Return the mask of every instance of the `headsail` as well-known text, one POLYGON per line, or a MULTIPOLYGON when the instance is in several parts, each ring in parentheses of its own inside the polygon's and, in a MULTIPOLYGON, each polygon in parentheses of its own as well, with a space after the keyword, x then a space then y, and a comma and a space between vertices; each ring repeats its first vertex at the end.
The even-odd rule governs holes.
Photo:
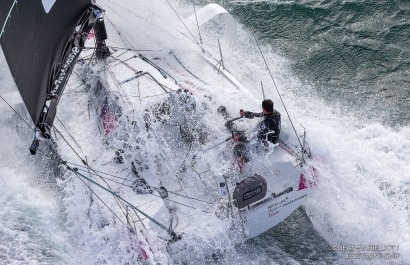
POLYGON ((83 47, 88 33, 93 26, 101 10, 92 4, 90 0, 2 0, 0 6, 0 27, 2 31, 0 43, 13 76, 33 122, 45 138, 50 138, 49 130, 53 123, 56 113, 56 106, 71 73, 74 65, 83 47))

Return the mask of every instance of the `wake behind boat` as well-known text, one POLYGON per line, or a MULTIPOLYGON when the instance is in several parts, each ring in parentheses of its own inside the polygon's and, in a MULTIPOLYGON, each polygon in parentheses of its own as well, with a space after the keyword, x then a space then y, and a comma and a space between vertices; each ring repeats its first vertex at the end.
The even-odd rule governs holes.
MULTIPOLYGON (((47 102, 57 104, 64 88, 55 89, 55 84, 65 83, 60 78, 71 71, 73 63, 84 46, 89 47, 82 54, 71 82, 81 83, 80 87, 86 87, 85 91, 65 95, 60 107, 68 109, 74 105, 79 106, 81 115, 73 115, 64 122, 63 130, 58 130, 62 137, 57 137, 62 163, 72 174, 100 192, 112 196, 109 201, 105 195, 101 200, 112 210, 113 220, 120 220, 137 240, 138 255, 143 258, 155 257, 166 251, 162 244, 168 243, 168 252, 175 254, 184 250, 194 241, 207 241, 222 237, 238 242, 257 236, 284 220, 307 199, 316 184, 316 172, 307 163, 310 151, 304 137, 299 150, 294 148, 295 144, 288 141, 292 129, 289 123, 284 123, 278 144, 269 144, 269 148, 261 154, 250 153, 246 161, 239 161, 233 151, 238 144, 232 140, 233 132, 241 132, 252 140, 252 133, 248 130, 255 125, 255 121, 229 117, 239 112, 240 105, 252 94, 223 67, 218 67, 218 63, 203 47, 176 51, 157 51, 141 53, 107 40, 102 10, 97 7, 90 7, 96 9, 87 12, 93 16, 89 23, 95 31, 90 35, 75 29, 84 42, 70 49, 59 69, 60 74, 54 75, 45 96, 43 114, 32 114, 33 122, 37 122, 35 142, 30 151, 36 153, 38 141, 47 144, 47 138, 51 138, 52 119, 47 119, 50 107, 47 102), (222 111, 227 97, 238 101, 238 111, 222 111), (67 153, 74 152, 80 157, 83 166, 64 159, 67 153), (86 45, 84 37, 89 37, 86 45)), ((213 10, 227 12, 213 4, 213 10)), ((209 7, 197 14, 205 14, 209 7)), ((17 83, 24 78, 17 75, 17 83)), ((24 91, 19 89, 25 99, 24 91)))

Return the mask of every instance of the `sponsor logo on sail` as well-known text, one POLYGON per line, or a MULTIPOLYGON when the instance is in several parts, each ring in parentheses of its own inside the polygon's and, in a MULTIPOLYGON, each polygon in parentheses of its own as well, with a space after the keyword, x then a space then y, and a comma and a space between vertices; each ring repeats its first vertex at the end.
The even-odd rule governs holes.
POLYGON ((65 79, 67 75, 67 72, 70 70, 71 66, 71 65, 79 53, 80 51, 81 50, 77 47, 73 47, 69 56, 64 64, 60 69, 58 77, 54 82, 54 86, 51 92, 52 97, 57 96, 57 94, 56 94, 60 85, 65 79))

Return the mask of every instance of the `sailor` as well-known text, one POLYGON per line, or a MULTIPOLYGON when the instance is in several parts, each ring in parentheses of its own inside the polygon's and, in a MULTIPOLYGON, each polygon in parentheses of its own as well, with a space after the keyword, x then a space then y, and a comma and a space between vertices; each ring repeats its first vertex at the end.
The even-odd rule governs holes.
POLYGON ((265 99, 262 103, 262 113, 254 113, 249 111, 245 111, 241 110, 240 113, 241 117, 253 119, 255 117, 262 117, 263 119, 258 125, 257 136, 259 143, 263 146, 268 146, 267 140, 273 144, 277 144, 279 136, 281 127, 281 117, 279 112, 273 108, 274 106, 273 101, 269 99, 265 99))

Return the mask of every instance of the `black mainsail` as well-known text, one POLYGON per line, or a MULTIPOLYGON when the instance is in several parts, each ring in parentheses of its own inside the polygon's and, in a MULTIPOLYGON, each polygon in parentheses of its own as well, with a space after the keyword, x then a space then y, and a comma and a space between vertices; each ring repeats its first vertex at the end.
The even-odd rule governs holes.
POLYGON ((83 47, 89 32, 101 14, 101 9, 92 4, 90 0, 1 0, 0 7, 0 43, 11 72, 37 131, 45 138, 50 138, 50 130, 56 114, 56 107, 76 61, 83 47))

